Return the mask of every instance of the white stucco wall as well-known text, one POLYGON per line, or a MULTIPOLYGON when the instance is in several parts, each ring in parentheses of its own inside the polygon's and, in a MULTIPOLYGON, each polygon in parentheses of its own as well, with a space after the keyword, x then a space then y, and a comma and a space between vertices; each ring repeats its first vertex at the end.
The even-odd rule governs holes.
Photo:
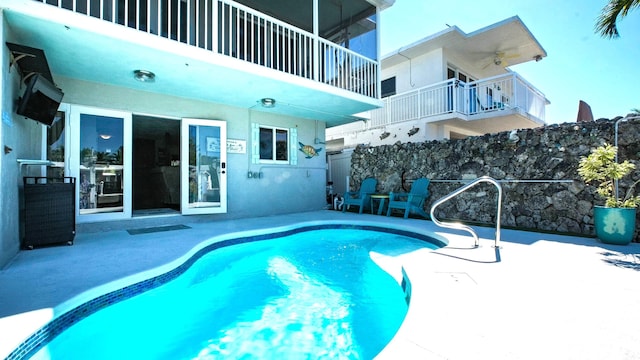
POLYGON ((389 145, 399 142, 405 143, 412 142, 414 143, 435 140, 449 139, 464 136, 475 136, 482 135, 485 133, 454 126, 430 119, 419 119, 391 124, 383 127, 373 128, 369 127, 366 121, 360 121, 326 129, 326 141, 342 139, 342 148, 354 148, 359 145, 367 145, 372 146, 389 145))
POLYGON ((336 131, 338 127, 331 128, 327 129, 327 140, 344 138, 344 148, 354 148, 358 145, 380 146, 381 145, 391 145, 397 142, 407 143, 412 142, 414 143, 435 140, 450 139, 452 132, 466 136, 472 136, 483 135, 480 133, 437 123, 430 123, 423 120, 415 120, 389 125, 383 128, 378 128, 358 131, 354 130, 336 131), (386 137, 381 139, 384 133, 389 133, 386 137))
POLYGON ((446 64, 443 71, 443 62, 444 56, 443 49, 437 49, 430 52, 414 58, 408 59, 401 63, 381 70, 381 74, 383 80, 396 76, 396 93, 399 94, 434 83, 439 82, 444 80, 446 76, 446 64))

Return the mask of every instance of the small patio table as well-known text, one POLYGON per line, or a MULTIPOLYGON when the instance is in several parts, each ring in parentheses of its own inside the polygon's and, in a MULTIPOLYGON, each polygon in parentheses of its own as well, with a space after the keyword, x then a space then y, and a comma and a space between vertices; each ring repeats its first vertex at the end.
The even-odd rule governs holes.
POLYGON ((384 194, 378 193, 376 194, 372 194, 370 195, 371 203, 371 212, 373 215, 374 207, 374 200, 380 201, 379 202, 377 214, 381 215, 384 208, 385 203, 388 198, 389 200, 389 194, 384 194))

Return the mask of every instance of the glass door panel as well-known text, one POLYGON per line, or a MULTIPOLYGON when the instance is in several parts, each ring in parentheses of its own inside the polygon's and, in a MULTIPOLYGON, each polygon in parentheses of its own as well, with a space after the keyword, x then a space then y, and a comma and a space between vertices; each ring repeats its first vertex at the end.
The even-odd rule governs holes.
POLYGON ((131 175, 130 171, 131 155, 131 115, 127 113, 78 107, 72 107, 72 115, 73 129, 77 132, 73 146, 74 165, 72 171, 77 179, 79 221, 91 221, 101 219, 111 219, 129 217, 131 213, 130 203, 131 197, 131 175))
POLYGON ((183 119, 181 135, 181 208, 183 214, 202 214, 225 213, 227 208, 226 189, 226 122, 214 120, 192 119, 183 119))
POLYGON ((68 155, 65 151, 68 147, 68 137, 64 134, 67 133, 68 116, 68 105, 62 104, 57 112, 51 125, 47 127, 43 127, 44 133, 44 139, 46 139, 44 146, 44 153, 46 153, 46 160, 50 161, 51 165, 47 166, 44 176, 54 178, 60 178, 68 175, 68 155))

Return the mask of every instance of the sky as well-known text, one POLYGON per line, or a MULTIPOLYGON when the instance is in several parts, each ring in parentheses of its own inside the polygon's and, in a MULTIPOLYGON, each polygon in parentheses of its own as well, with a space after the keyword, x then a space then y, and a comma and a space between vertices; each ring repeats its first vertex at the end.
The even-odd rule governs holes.
POLYGON ((381 52, 382 56, 447 28, 447 24, 456 26, 467 34, 515 15, 519 16, 529 30, 547 52, 547 57, 539 62, 532 61, 510 67, 541 91, 550 102, 546 109, 546 124, 555 124, 576 121, 579 101, 583 100, 589 104, 595 119, 623 116, 640 106, 640 8, 636 8, 618 22, 619 39, 606 39, 595 33, 594 28, 598 16, 608 0, 559 1, 555 0, 452 0, 444 1, 422 0, 396 0, 394 5, 381 13, 381 52))

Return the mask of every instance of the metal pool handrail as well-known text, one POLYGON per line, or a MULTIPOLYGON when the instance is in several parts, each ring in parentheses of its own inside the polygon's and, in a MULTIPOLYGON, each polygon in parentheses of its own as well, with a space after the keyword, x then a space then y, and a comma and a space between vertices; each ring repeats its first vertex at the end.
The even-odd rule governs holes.
POLYGON ((438 206, 474 186, 482 182, 489 182, 496 186, 498 191, 497 210, 496 223, 495 248, 499 248, 500 236, 500 224, 502 204, 502 188, 498 181, 488 176, 483 176, 459 188, 451 193, 436 201, 431 207, 430 214, 431 219, 437 226, 465 231, 469 232, 474 238, 474 246, 479 248, 479 238, 475 231, 469 226, 459 223, 448 223, 438 220, 435 216, 435 210, 438 206))

